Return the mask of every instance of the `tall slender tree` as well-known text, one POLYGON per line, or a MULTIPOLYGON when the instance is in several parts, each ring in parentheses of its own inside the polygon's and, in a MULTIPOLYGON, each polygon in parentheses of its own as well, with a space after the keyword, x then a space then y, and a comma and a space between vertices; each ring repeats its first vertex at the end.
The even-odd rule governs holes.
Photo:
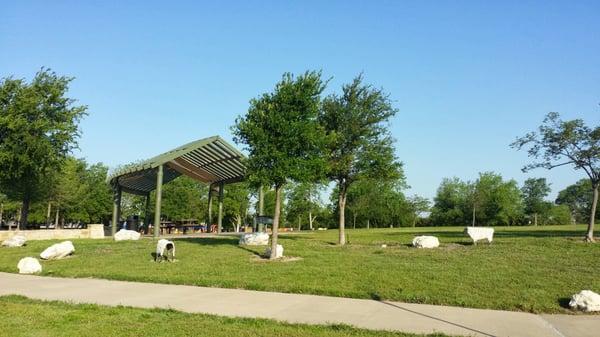
POLYGON ((75 105, 75 100, 66 96, 68 91, 69 85, 73 78, 60 76, 48 69, 41 69, 29 84, 23 79, 5 78, 0 81, 0 187, 10 198, 22 200, 20 223, 21 228, 26 228, 30 202, 44 198, 48 191, 46 182, 48 177, 58 171, 69 152, 78 145, 76 141, 79 135, 78 122, 85 114, 87 106, 75 105))
POLYGON ((528 215, 533 215, 534 219, 534 226, 538 225, 538 216, 550 208, 548 204, 544 199, 551 191, 550 187, 545 178, 530 178, 525 181, 523 186, 521 189, 525 211, 528 215))
POLYGON ((271 252, 271 259, 276 258, 276 251, 282 199, 281 192, 287 181, 305 182, 318 180, 326 168, 323 154, 324 140, 324 132, 317 119, 321 103, 321 94, 325 87, 325 83, 321 78, 321 73, 312 71, 296 77, 289 73, 284 74, 282 79, 271 93, 266 93, 251 101, 249 110, 245 116, 237 118, 232 130, 236 143, 244 144, 249 154, 247 165, 248 182, 255 187, 261 186, 272 186, 275 191, 275 205, 272 229, 271 252))
POLYGON ((339 244, 343 246, 346 242, 345 229, 345 212, 348 189, 355 180, 362 178, 391 179, 400 176, 401 163, 397 161, 388 128, 389 119, 395 115, 396 111, 388 95, 381 89, 377 89, 363 83, 362 75, 358 75, 350 84, 344 85, 340 96, 334 94, 328 97, 324 101, 322 112, 319 119, 328 134, 328 148, 326 153, 328 157, 328 178, 337 184, 339 217, 339 244))
POLYGON ((533 158, 534 162, 523 167, 523 172, 538 168, 552 169, 557 167, 569 165, 576 170, 583 170, 590 180, 593 194, 588 227, 585 237, 585 241, 594 242, 594 223, 600 185, 600 126, 592 127, 585 125, 584 121, 580 119, 565 121, 561 120, 558 112, 550 112, 545 118, 537 132, 531 132, 522 137, 518 137, 510 146, 519 150, 527 146, 529 156, 533 158))

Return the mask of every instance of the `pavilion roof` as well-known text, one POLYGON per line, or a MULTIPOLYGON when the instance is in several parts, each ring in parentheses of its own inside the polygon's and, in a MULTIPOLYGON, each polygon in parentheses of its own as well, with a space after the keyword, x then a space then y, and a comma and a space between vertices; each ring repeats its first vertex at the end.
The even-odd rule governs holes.
POLYGON ((108 176, 107 181, 114 186, 120 186, 124 192, 136 194, 145 195, 156 188, 156 178, 159 165, 163 165, 163 185, 183 174, 196 180, 207 184, 220 183, 230 183, 242 181, 245 176, 246 168, 244 163, 245 157, 241 152, 218 136, 214 136, 194 141, 144 161, 129 164, 119 168, 108 176))

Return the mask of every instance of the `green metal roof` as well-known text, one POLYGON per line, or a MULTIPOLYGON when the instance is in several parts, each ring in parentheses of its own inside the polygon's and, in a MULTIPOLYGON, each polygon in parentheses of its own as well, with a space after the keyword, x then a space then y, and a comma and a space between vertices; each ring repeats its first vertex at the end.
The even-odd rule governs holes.
POLYGON ((156 188, 156 178, 159 165, 163 165, 163 185, 183 174, 197 180, 208 184, 237 182, 244 179, 246 168, 244 164, 245 157, 241 152, 218 136, 214 136, 195 141, 141 162, 129 164, 117 169, 108 176, 107 181, 114 186, 120 186, 124 192, 145 195, 156 188))

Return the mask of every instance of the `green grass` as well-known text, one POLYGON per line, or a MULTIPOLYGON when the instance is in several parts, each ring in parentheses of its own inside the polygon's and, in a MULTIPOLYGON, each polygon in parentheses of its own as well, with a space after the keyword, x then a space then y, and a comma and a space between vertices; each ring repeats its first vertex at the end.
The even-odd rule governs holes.
MULTIPOLYGON (((111 307, 92 305, 76 305, 59 302, 50 302, 36 301, 17 296, 0 297, 0 308, 2 308, 2 319, 0 319, 0 334, 5 337, 70 336, 74 337, 83 336, 89 337, 94 336, 146 337, 159 336, 208 336, 212 337, 265 336, 302 336, 329 337, 340 336, 385 337, 407 337, 418 335, 358 329, 343 325, 321 326, 282 323, 270 320, 256 319, 227 318, 209 315, 184 313, 171 310, 153 309, 138 309, 127 307, 111 307)), ((437 334, 429 336, 443 337, 444 335, 437 334)))
MULTIPOLYGON (((265 247, 239 247, 235 237, 191 239, 182 238, 176 241, 178 263, 153 263, 151 254, 154 250, 154 241, 147 239, 135 242, 114 242, 110 240, 73 240, 77 254, 65 260, 43 262, 43 274, 64 277, 91 277, 124 280, 301 293, 360 298, 372 298, 412 302, 535 312, 571 312, 563 307, 570 296, 586 288, 600 293, 600 244, 587 244, 582 242, 584 226, 512 227, 497 228, 494 243, 473 245, 458 227, 355 230, 349 232, 349 245, 342 247, 335 245, 337 230, 298 235, 285 235, 279 238, 285 249, 285 255, 302 258, 292 262, 264 262, 256 257, 265 247), (439 249, 425 250, 408 247, 413 237, 425 233, 437 235, 442 243, 439 249), (387 244, 388 248, 380 248, 381 244, 387 244)), ((25 248, 0 249, 0 271, 15 272, 18 259, 27 256, 37 256, 51 241, 30 241, 25 248)))

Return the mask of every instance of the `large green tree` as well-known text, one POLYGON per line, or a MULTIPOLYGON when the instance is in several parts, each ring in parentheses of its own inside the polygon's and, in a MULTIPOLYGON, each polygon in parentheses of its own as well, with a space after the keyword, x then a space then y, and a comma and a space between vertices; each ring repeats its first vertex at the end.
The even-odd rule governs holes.
POLYGON ((458 177, 452 178, 444 178, 441 183, 434 198, 434 204, 432 208, 431 219, 432 224, 440 226, 456 226, 465 225, 469 223, 471 219, 472 210, 473 206, 470 198, 472 189, 470 183, 461 181, 458 177))
POLYGON ((551 169, 562 166, 571 166, 576 170, 583 170, 588 177, 591 184, 592 196, 590 215, 587 231, 585 237, 585 241, 594 242, 594 225, 600 185, 600 126, 590 127, 586 125, 582 119, 577 119, 566 121, 561 120, 559 114, 551 111, 545 118, 543 122, 539 127, 537 132, 531 132, 522 137, 518 138, 510 145, 517 149, 528 148, 528 155, 533 158, 534 162, 523 167, 523 171, 539 168, 551 169))
MULTIPOLYGON (((568 206, 574 218, 577 223, 586 223, 590 221, 590 215, 593 197, 593 190, 589 179, 582 179, 573 184, 568 186, 559 192, 555 202, 560 205, 564 205, 568 206)), ((600 218, 600 208, 597 207, 595 216, 596 220, 600 218)))
POLYGON ((243 224, 247 223, 250 203, 250 190, 246 182, 231 184, 225 186, 223 205, 224 219, 231 224, 235 231, 238 232, 243 224))
POLYGON ((551 191, 551 189, 545 178, 528 178, 524 183, 521 189, 525 213, 534 216, 534 225, 538 226, 538 219, 539 215, 545 215, 549 210, 548 204, 545 199, 551 191))
POLYGON ((250 107, 246 115, 238 118, 232 129, 235 141, 245 145, 249 154, 247 162, 247 175, 249 183, 254 187, 263 186, 273 187, 275 191, 275 206, 272 230, 271 259, 276 257, 278 229, 280 221, 281 191, 285 184, 292 180, 298 182, 317 181, 324 171, 325 164, 323 155, 324 133, 317 120, 321 102, 321 94, 325 87, 320 72, 305 72, 296 77, 289 73, 284 74, 282 79, 272 92, 264 94, 250 102, 250 107))
POLYGON ((370 85, 363 84, 363 76, 358 76, 349 84, 343 86, 341 95, 332 94, 324 100, 322 112, 319 119, 328 134, 328 144, 326 153, 328 161, 328 178, 335 183, 338 193, 339 229, 339 244, 343 246, 346 242, 345 230, 345 212, 348 190, 354 181, 363 178, 373 178, 387 180, 392 180, 400 175, 401 164, 396 159, 388 126, 389 119, 396 114, 396 110, 393 106, 388 94, 381 89, 374 88, 370 85))
MULTIPOLYGON (((208 193, 208 187, 204 184, 197 181, 187 176, 183 175, 163 186, 162 195, 162 213, 167 219, 174 220, 178 220, 193 219, 198 220, 203 219, 208 207, 207 197, 208 193)), ((154 204, 154 199, 155 193, 152 193, 152 199, 150 204, 154 204)))
POLYGON ((515 225, 522 219, 522 203, 519 189, 515 180, 504 181, 500 175, 492 172, 484 172, 479 174, 478 180, 471 182, 464 182, 457 178, 445 178, 438 189, 432 210, 431 221, 433 225, 464 225, 468 224, 477 225, 515 225))
POLYGON ((318 183, 308 182, 294 184, 290 190, 287 200, 287 219, 289 223, 293 223, 298 222, 298 228, 302 229, 302 224, 305 220, 308 225, 308 229, 312 230, 317 214, 322 206, 319 199, 319 196, 322 191, 324 186, 318 183))
POLYGON ((26 227, 30 203, 47 197, 48 187, 46 183, 47 178, 59 170, 65 158, 76 145, 76 141, 79 135, 78 122, 86 112, 86 106, 75 105, 75 100, 66 96, 68 91, 69 85, 73 78, 61 76, 47 69, 43 69, 38 72, 30 83, 23 79, 5 78, 0 81, 0 189, 10 197, 22 201, 20 224, 22 228, 26 227))
MULTIPOLYGON (((412 212, 409 204, 402 191, 406 186, 403 176, 397 180, 369 179, 364 178, 356 181, 352 184, 348 190, 347 197, 347 207, 348 211, 352 216, 352 224, 355 229, 357 222, 359 227, 367 227, 408 226, 412 224, 412 212)), ((332 194, 332 198, 336 203, 339 193, 335 188, 332 194)))

